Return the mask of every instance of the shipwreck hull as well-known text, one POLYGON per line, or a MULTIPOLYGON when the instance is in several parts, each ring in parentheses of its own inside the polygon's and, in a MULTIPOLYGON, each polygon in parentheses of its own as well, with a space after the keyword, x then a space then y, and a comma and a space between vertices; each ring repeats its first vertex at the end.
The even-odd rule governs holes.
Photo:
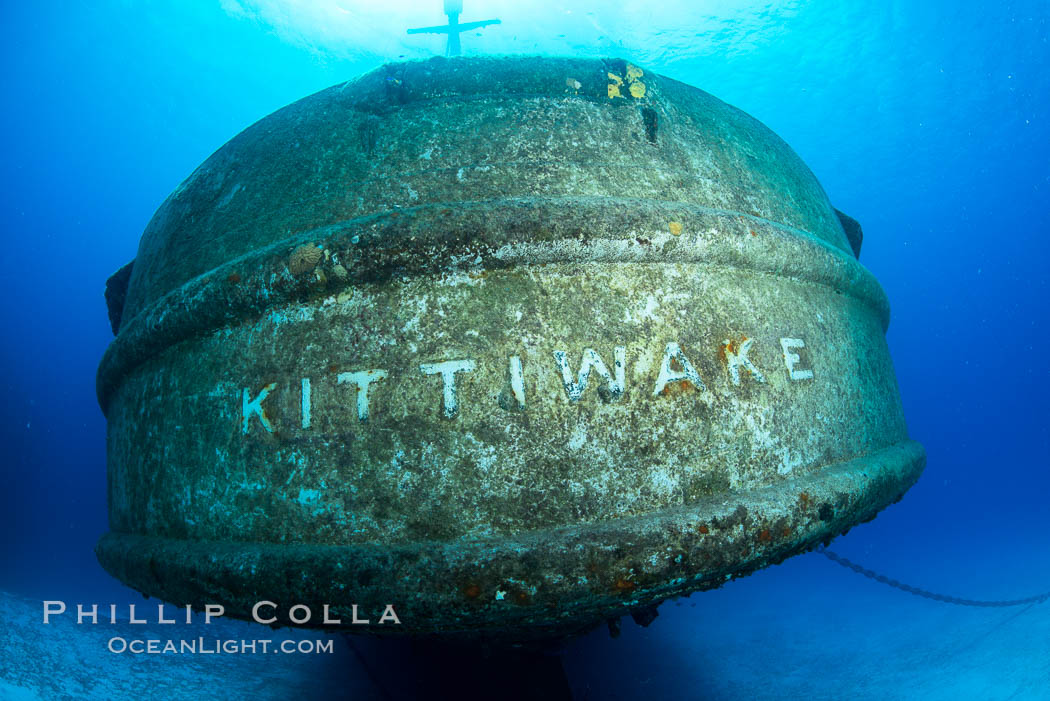
POLYGON ((643 613, 665 598, 715 586, 828 540, 898 499, 921 473, 925 453, 908 438, 885 336, 889 305, 875 278, 857 261, 859 226, 835 212, 817 181, 789 147, 756 120, 700 91, 617 60, 519 59, 439 59, 391 66, 306 98, 253 125, 213 155, 162 205, 144 234, 118 314, 119 332, 99 368, 99 398, 108 420, 110 531, 98 544, 98 558, 111 573, 138 590, 176 603, 222 603, 229 614, 248 618, 259 600, 276 602, 281 624, 292 604, 330 610, 348 628, 372 633, 523 641, 573 634, 627 612, 643 613), (390 604, 401 624, 353 626, 353 605, 376 618, 390 604))

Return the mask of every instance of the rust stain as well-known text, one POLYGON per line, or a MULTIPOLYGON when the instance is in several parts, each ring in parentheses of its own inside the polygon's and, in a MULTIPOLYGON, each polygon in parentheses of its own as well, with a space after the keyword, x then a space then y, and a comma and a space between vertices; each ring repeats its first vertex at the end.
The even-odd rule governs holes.
POLYGON ((738 354, 742 345, 746 343, 750 339, 746 336, 742 336, 739 342, 732 340, 727 341, 719 347, 718 352, 719 358, 724 364, 728 364, 728 354, 736 355, 738 354))
POLYGON ((724 364, 728 364, 728 355, 737 353, 737 350, 732 341, 728 341, 719 348, 718 354, 720 359, 724 364))
POLYGON ((695 390, 695 386, 690 380, 681 380, 679 381, 671 382, 661 390, 660 395, 666 397, 676 397, 686 394, 695 390))

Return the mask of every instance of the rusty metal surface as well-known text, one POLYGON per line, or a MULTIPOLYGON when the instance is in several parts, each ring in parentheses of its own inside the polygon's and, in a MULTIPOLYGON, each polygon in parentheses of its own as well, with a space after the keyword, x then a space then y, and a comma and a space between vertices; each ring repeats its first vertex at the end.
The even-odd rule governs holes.
POLYGON ((923 449, 908 439, 884 334, 889 308, 879 284, 854 258, 838 217, 814 177, 785 144, 754 119, 702 92, 618 60, 438 59, 390 66, 297 102, 252 126, 212 156, 164 203, 145 232, 129 285, 120 332, 99 366, 99 398, 108 418, 110 533, 99 542, 98 557, 112 573, 140 590, 180 603, 218 601, 242 616, 260 599, 348 608, 395 605, 403 625, 367 632, 524 640, 578 632, 600 621, 748 573, 835 535, 899 498, 923 469, 923 449))

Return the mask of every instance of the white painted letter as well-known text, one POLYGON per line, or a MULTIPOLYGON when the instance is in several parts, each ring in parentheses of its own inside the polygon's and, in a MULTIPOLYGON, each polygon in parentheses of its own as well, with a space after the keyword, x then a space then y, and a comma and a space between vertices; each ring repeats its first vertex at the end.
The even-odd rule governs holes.
POLYGON ((553 355, 557 365, 561 372, 565 390, 571 402, 579 401, 587 386, 590 372, 593 367, 606 382, 605 386, 598 388, 599 396, 605 401, 614 401, 621 397, 625 389, 625 356, 626 350, 624 346, 615 346, 614 351, 614 377, 595 350, 585 347, 580 369, 575 382, 567 361, 567 352, 554 350, 553 355))
POLYGON ((780 342, 782 346, 785 365, 788 371, 790 379, 796 381, 810 379, 814 377, 813 371, 809 369, 796 370, 794 365, 802 360, 799 355, 791 352, 791 349, 798 348, 805 348, 804 340, 791 338, 781 338, 780 342))
POLYGON ((512 392, 519 409, 524 409, 525 405, 524 382, 523 378, 522 363, 519 356, 510 356, 509 363, 510 383, 512 392))
POLYGON ((311 386, 309 378, 304 377, 301 381, 301 392, 302 396, 301 401, 301 425, 303 429, 309 429, 311 422, 311 386))
POLYGON ((364 371, 340 373, 337 377, 337 384, 350 383, 357 386, 357 413, 360 421, 366 421, 369 416, 368 388, 371 382, 387 378, 387 372, 377 369, 364 371))
POLYGON ((669 341, 666 345, 658 378, 654 389, 653 396, 658 396, 671 382, 689 381, 699 390, 707 389, 699 375, 682 351, 677 343, 669 341), (682 370, 675 370, 671 368, 671 360, 677 360, 681 366, 682 370))
POLYGON ((476 366, 475 361, 468 359, 456 360, 437 363, 425 363, 420 365, 420 370, 426 375, 441 374, 443 382, 443 413, 446 418, 454 418, 458 412, 459 407, 455 382, 455 373, 463 371, 470 372, 474 370, 476 366))
POLYGON ((725 351, 725 355, 732 381, 734 385, 740 385, 740 375, 739 368, 743 367, 749 371, 756 382, 763 383, 766 381, 763 375, 753 364, 749 359, 747 355, 753 343, 753 339, 745 338, 739 346, 739 352, 735 354, 732 351, 732 344, 730 340, 724 341, 725 351))
POLYGON ((249 424, 252 414, 257 415, 264 428, 271 433, 273 432, 273 427, 261 404, 267 397, 271 391, 275 389, 277 383, 270 383, 264 387, 254 399, 251 400, 248 387, 243 389, 242 398, 242 429, 244 434, 249 433, 249 424))

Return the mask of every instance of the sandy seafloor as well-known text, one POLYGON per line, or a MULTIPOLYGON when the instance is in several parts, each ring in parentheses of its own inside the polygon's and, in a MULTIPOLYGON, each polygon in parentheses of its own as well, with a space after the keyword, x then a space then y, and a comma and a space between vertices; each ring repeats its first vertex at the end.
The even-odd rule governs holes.
MULTIPOLYGON (((576 699, 647 699, 676 698, 717 699, 1050 699, 1050 602, 1015 608, 969 608, 928 601, 864 579, 813 553, 721 589, 666 603, 652 626, 643 629, 625 617, 620 637, 612 640, 604 628, 563 646, 564 667, 576 699)), ((76 625, 69 614, 46 626, 41 623, 42 602, 4 594, 0 599, 0 699, 98 698, 234 699, 343 698, 361 699, 416 698, 421 690, 410 669, 399 660, 400 643, 355 637, 356 653, 336 634, 333 654, 295 655, 118 655, 106 651, 111 636, 193 639, 199 635, 222 638, 325 638, 322 633, 280 631, 228 619, 209 625, 76 625)), ((936 555, 918 584, 954 583, 946 593, 967 595, 976 587, 1007 597, 1012 587, 1028 587, 1017 595, 1031 595, 1035 582, 1048 580, 1046 571, 1025 571, 1025 581, 969 566, 957 558, 961 550, 936 555)), ((464 659, 463 674, 485 661, 464 659)), ((1016 560, 1024 561, 1026 549, 1018 546, 1016 560)))

